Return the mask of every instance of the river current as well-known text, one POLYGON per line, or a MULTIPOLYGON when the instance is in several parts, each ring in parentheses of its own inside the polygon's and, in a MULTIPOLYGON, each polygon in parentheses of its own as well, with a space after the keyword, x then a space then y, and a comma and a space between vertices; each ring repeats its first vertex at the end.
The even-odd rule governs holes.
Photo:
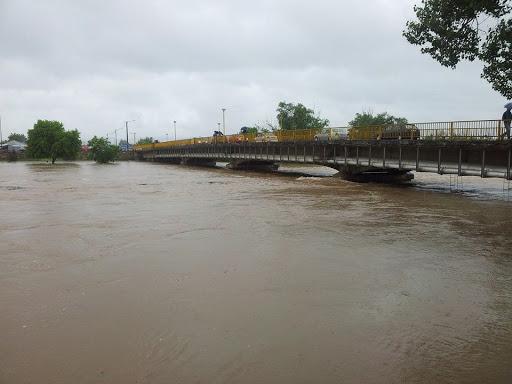
POLYGON ((18 162, 0 164, 0 384, 33 383, 512 383, 512 185, 501 180, 461 179, 421 174, 411 187, 350 183, 335 177, 322 178, 326 170, 317 170, 316 177, 258 173, 135 162, 101 165, 86 162, 51 164, 18 162))

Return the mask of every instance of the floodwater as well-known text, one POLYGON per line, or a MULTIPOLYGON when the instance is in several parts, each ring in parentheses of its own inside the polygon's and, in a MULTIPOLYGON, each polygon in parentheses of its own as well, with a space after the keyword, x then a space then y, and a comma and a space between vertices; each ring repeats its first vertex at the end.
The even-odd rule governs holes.
POLYGON ((512 377, 512 207, 509 186, 500 180, 465 179, 461 192, 455 192, 449 178, 419 174, 415 187, 356 184, 333 178, 285 176, 145 163, 122 163, 103 166, 85 162, 74 164, 0 163, 0 383, 437 383, 511 383, 512 377))

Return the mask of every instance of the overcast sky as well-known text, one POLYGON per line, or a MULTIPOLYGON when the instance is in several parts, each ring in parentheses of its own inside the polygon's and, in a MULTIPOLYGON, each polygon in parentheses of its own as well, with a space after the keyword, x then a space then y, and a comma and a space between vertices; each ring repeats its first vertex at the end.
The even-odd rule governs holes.
POLYGON ((0 0, 0 112, 4 136, 11 132, 26 132, 37 119, 61 120, 67 129, 79 129, 84 141, 95 135, 104 135, 124 126, 124 120, 137 119, 130 127, 138 137, 147 136, 164 139, 166 133, 172 134, 172 121, 177 120, 178 138, 211 134, 222 119, 221 107, 226 107, 226 130, 232 134, 242 126, 274 120, 278 101, 302 102, 330 120, 332 126, 345 126, 357 112, 370 109, 376 112, 386 111, 416 121, 439 121, 463 119, 493 119, 501 117, 505 100, 480 78, 481 66, 478 62, 462 65, 455 71, 444 68, 406 42, 401 34, 407 19, 413 18, 413 0, 319 0, 306 2, 297 0, 107 0, 0 0))

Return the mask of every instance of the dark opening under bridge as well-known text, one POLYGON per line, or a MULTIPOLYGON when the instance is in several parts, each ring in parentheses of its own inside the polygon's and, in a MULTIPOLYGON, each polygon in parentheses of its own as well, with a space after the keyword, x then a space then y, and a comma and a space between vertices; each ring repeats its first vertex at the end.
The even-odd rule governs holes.
MULTIPOLYGON (((494 177, 512 180, 511 166, 512 146, 511 140, 504 140, 502 132, 495 128, 489 129, 486 135, 466 130, 466 136, 456 135, 446 135, 428 136, 420 130, 410 139, 410 125, 402 135, 398 134, 395 138, 385 137, 385 129, 380 130, 383 137, 355 138, 349 131, 347 135, 332 136, 332 130, 322 136, 317 134, 303 135, 300 139, 259 142, 240 135, 230 142, 231 137, 223 136, 221 141, 214 138, 200 138, 135 146, 136 159, 180 164, 203 165, 213 165, 217 162, 227 162, 229 167, 235 169, 276 169, 280 163, 291 163, 314 164, 330 167, 339 171, 341 176, 349 180, 360 181, 405 181, 413 178, 412 171, 465 176, 494 177)), ((371 136, 365 130, 364 135, 371 136)))

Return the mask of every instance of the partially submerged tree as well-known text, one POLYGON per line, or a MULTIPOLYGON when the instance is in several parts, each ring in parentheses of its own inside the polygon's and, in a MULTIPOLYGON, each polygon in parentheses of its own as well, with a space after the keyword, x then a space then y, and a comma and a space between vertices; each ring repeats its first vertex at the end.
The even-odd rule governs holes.
POLYGON ((329 120, 318 117, 313 110, 306 107, 300 103, 296 104, 283 102, 279 102, 277 110, 277 118, 280 129, 286 130, 307 129, 323 128, 329 125, 329 120))
POLYGON ((8 137, 8 141, 16 141, 24 143, 28 140, 24 134, 16 133, 11 133, 8 137))
POLYGON ((455 68, 460 61, 465 60, 473 61, 478 58, 484 63, 482 75, 492 86, 497 91, 506 98, 512 98, 512 20, 510 16, 512 9, 512 0, 422 0, 421 6, 415 6, 414 10, 418 21, 408 21, 404 33, 405 38, 412 44, 421 46, 421 52, 428 54, 442 65, 446 67, 455 68))
POLYGON ((386 112, 374 115, 373 113, 368 111, 369 112, 357 113, 353 120, 349 122, 350 127, 355 127, 374 126, 379 125, 402 124, 408 124, 408 119, 401 117, 396 117, 391 115, 386 112))
POLYGON ((44 158, 50 158, 53 165, 58 157, 67 160, 72 160, 76 158, 81 148, 80 134, 77 130, 65 131, 62 123, 58 121, 42 120, 38 120, 34 127, 28 131, 27 149, 29 156, 37 159, 44 158))
POLYGON ((116 160, 119 152, 119 147, 115 145, 110 144, 107 139, 94 136, 88 143, 89 148, 92 155, 92 159, 99 163, 107 163, 116 160))

